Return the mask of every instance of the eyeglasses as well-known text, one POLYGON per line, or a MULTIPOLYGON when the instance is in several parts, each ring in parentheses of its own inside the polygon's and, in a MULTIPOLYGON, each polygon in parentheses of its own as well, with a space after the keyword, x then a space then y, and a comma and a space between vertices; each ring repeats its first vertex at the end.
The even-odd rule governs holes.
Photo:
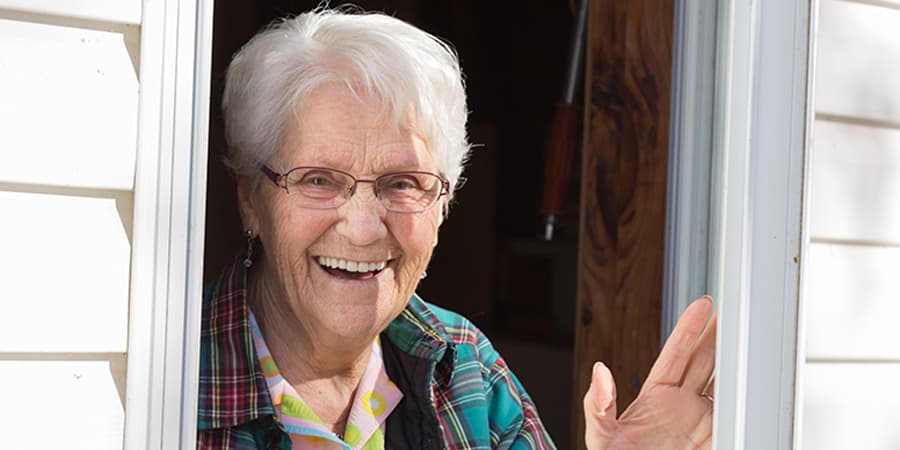
POLYGON ((434 205, 440 197, 449 193, 449 182, 437 174, 415 171, 388 173, 371 180, 358 179, 348 173, 335 169, 319 167, 296 167, 285 173, 279 173, 264 165, 260 170, 278 186, 284 189, 302 207, 314 209, 332 209, 341 206, 353 196, 359 183, 372 183, 374 194, 388 211, 403 213, 415 213, 424 211, 434 205))

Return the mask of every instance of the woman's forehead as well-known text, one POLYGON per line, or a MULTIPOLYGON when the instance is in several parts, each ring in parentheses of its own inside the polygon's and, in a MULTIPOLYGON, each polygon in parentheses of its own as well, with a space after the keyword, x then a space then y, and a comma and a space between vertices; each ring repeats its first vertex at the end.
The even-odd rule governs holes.
POLYGON ((345 83, 333 82, 327 82, 317 87, 296 105, 295 112, 297 120, 303 120, 330 125, 352 124, 365 127, 391 129, 414 128, 415 121, 412 106, 395 105, 384 96, 360 87, 354 87, 345 83))
POLYGON ((280 157, 289 166, 314 165, 379 172, 385 171, 435 169, 429 145, 420 132, 416 132, 412 120, 399 120, 385 108, 381 99, 374 95, 360 95, 343 84, 331 83, 317 88, 303 103, 296 113, 294 120, 288 122, 280 157))
POLYGON ((361 139, 340 134, 320 133, 313 131, 307 135, 288 140, 282 148, 279 157, 287 164, 293 167, 311 165, 337 168, 354 171, 373 172, 434 169, 434 160, 423 140, 412 134, 392 139, 374 133, 367 138, 361 139))

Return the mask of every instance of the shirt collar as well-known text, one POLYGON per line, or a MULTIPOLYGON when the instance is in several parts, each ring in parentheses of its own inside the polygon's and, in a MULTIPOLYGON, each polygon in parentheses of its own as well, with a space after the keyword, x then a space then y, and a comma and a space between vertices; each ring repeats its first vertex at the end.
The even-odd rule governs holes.
POLYGON ((205 288, 201 328, 201 346, 198 409, 198 429, 202 430, 234 426, 254 420, 262 416, 272 416, 275 412, 270 400, 264 376, 258 368, 257 358, 250 333, 246 295, 246 268, 237 259, 222 274, 218 280, 205 288))
POLYGON ((457 357, 455 345, 444 325, 425 301, 414 293, 407 306, 396 319, 391 322, 383 334, 402 351, 417 357, 431 361, 436 364, 434 379, 442 386, 447 386, 451 382, 457 357))

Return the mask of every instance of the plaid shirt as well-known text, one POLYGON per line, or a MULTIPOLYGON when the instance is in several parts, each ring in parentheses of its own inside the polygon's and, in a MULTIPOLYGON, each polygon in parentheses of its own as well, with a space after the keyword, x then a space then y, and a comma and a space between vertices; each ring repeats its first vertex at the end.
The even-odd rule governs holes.
MULTIPOLYGON (((388 339, 399 350, 415 357, 430 361, 432 377, 427 384, 431 391, 422 394, 431 400, 445 449, 555 449, 539 418, 535 407, 527 393, 485 336, 470 322, 459 315, 429 304, 414 295, 407 306, 382 334, 382 339, 388 339)), ((198 449, 291 449, 290 439, 275 418, 276 412, 270 399, 265 378, 259 366, 250 330, 246 297, 246 270, 236 261, 218 280, 205 288, 202 322, 198 414, 198 449)), ((417 381, 414 386, 427 386, 417 381)))

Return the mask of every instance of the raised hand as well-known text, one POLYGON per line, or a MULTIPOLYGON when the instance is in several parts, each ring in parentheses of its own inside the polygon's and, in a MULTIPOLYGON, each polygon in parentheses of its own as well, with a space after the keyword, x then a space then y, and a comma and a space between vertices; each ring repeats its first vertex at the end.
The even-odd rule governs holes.
POLYGON ((615 382, 609 369, 600 361, 594 365, 591 385, 583 400, 586 425, 586 443, 589 450, 613 449, 617 450, 640 449, 654 450, 711 449, 712 442, 713 403, 711 393, 710 379, 715 363, 716 316, 712 311, 712 300, 706 296, 696 300, 685 310, 653 366, 637 397, 617 419, 615 382))

